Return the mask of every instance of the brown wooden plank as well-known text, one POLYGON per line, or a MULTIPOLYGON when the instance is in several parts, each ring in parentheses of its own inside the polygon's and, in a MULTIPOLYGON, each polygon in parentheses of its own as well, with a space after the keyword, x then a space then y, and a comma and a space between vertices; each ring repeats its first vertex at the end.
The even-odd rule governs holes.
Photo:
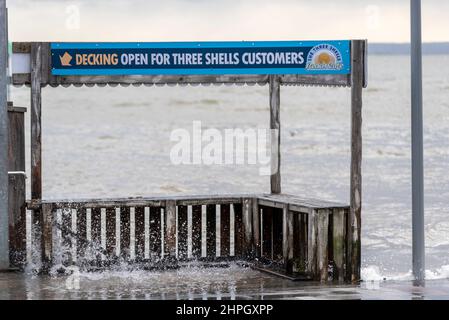
POLYGON ((278 75, 270 75, 269 80, 269 90, 270 112, 270 128, 272 133, 271 136, 271 178, 270 182, 272 194, 281 194, 281 182, 280 165, 281 163, 280 146, 280 79, 278 75))
POLYGON ((216 206, 214 205, 207 205, 206 218, 206 253, 207 257, 213 258, 216 257, 216 221, 217 217, 216 212, 216 206))
POLYGON ((220 256, 223 257, 228 257, 230 254, 230 205, 221 205, 220 220, 220 256))
POLYGON ((13 107, 12 103, 8 103, 8 117, 9 127, 8 138, 8 169, 9 173, 8 186, 9 230, 9 253, 11 266, 21 268, 26 264, 26 186, 25 175, 21 174, 11 174, 11 172, 25 172, 25 140, 24 117, 25 108, 13 107))
POLYGON ((150 243, 150 257, 154 259, 161 259, 161 238, 162 240, 161 233, 161 207, 150 207, 150 227, 149 225, 150 233, 149 239, 150 243))
POLYGON ((135 210, 135 252, 136 260, 139 261, 143 261, 145 258, 145 208, 143 207, 136 207, 135 210))
POLYGON ((15 53, 30 53, 31 51, 31 42, 13 42, 12 45, 12 52, 15 53))
POLYGON ((362 103, 362 92, 364 84, 364 66, 365 64, 364 57, 366 41, 356 41, 351 41, 351 59, 352 63, 351 72, 351 160, 350 201, 349 230, 351 235, 347 246, 350 258, 350 262, 348 266, 349 278, 352 282, 360 281, 361 255, 361 220, 362 198, 362 103))
POLYGON ((130 207, 120 207, 120 256, 125 260, 129 260, 130 258, 130 244, 131 246, 130 237, 130 207))
POLYGON ((116 208, 106 208, 106 216, 105 214, 106 220, 106 251, 110 260, 116 257, 116 246, 117 242, 116 235, 116 208))
POLYGON ((303 214, 293 214, 293 230, 294 228, 293 237, 293 271, 299 273, 303 273, 307 271, 307 244, 308 240, 307 235, 307 216, 309 215, 303 214))
POLYGON ((188 206, 178 206, 178 213, 177 226, 178 232, 177 236, 178 258, 180 260, 184 260, 188 258, 188 242, 187 244, 188 238, 188 206))
POLYGON ((9 238, 10 262, 12 266, 22 268, 26 263, 26 208, 25 193, 26 181, 24 175, 9 175, 8 187, 9 189, 8 196, 9 218, 9 238))
POLYGON ((87 242, 87 209, 82 208, 77 210, 77 219, 76 217, 77 224, 76 235, 77 257, 77 261, 82 264, 85 259, 85 256, 88 243, 87 242))

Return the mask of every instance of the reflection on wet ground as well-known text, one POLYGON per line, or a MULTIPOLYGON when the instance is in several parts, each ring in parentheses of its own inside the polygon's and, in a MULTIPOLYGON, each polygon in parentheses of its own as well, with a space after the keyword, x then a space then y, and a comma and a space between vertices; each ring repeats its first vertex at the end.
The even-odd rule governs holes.
POLYGON ((228 268, 200 268, 196 267, 165 271, 110 271, 102 273, 75 273, 70 276, 53 277, 20 273, 0 273, 0 299, 92 299, 96 300, 107 299, 221 299, 225 300, 232 299, 331 299, 335 300, 352 299, 449 299, 449 280, 428 281, 423 287, 413 286, 412 282, 405 281, 399 282, 365 282, 359 285, 325 285, 313 282, 294 282, 282 279, 247 268, 232 266, 228 268))

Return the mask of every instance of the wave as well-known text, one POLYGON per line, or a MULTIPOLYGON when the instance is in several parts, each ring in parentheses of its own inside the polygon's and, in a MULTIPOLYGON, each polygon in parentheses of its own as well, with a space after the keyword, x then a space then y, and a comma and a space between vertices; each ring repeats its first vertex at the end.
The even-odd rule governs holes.
MULTIPOLYGON (((414 279, 412 271, 410 270, 404 273, 390 274, 383 274, 378 266, 369 266, 361 269, 361 277, 363 281, 377 282, 386 281, 413 281, 414 279)), ((430 270, 426 270, 425 275, 426 280, 444 280, 449 279, 449 265, 444 265, 439 268, 435 269, 434 271, 430 270)))

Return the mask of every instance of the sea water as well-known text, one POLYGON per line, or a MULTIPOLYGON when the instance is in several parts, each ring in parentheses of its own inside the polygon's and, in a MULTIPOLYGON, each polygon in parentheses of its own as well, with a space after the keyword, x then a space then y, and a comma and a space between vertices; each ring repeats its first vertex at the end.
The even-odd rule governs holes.
MULTIPOLYGON (((178 128, 191 129, 193 121, 201 121, 203 128, 215 128, 221 131, 231 128, 269 128, 268 86, 262 86, 108 87, 44 88, 42 101, 43 177, 43 197, 47 199, 144 196, 162 194, 258 193, 269 192, 269 177, 260 175, 257 165, 174 165, 170 163, 171 132, 178 128)), ((369 57, 369 87, 364 91, 363 126, 362 277, 366 280, 411 280, 411 196, 410 61, 407 56, 374 56, 369 57)), ((346 88, 292 87, 281 88, 282 188, 284 193, 349 203, 350 152, 350 90, 346 88)), ((424 103, 425 191, 427 276, 432 279, 449 278, 449 55, 424 56, 424 103)), ((23 87, 11 90, 15 105, 29 107, 29 88, 23 87)), ((27 120, 27 155, 29 159, 29 120, 27 120)))

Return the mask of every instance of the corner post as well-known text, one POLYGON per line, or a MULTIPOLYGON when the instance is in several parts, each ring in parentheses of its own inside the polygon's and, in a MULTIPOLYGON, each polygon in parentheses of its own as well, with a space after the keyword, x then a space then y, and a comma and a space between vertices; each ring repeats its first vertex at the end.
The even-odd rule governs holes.
POLYGON ((9 224, 8 201, 8 190, 9 186, 8 173, 8 126, 7 103, 7 88, 8 84, 7 77, 7 66, 8 56, 7 46, 8 48, 7 29, 6 0, 0 0, 0 270, 8 269, 10 265, 9 256, 9 224))
POLYGON ((351 140, 351 156, 350 207, 348 235, 348 273, 348 280, 354 282, 360 281, 361 253, 361 219, 362 197, 362 174, 361 170, 362 162, 362 92, 364 84, 364 76, 365 71, 364 67, 365 51, 365 41, 361 40, 353 40, 351 43, 351 140))
POLYGON ((270 102, 270 118, 271 140, 271 194, 281 194, 281 185, 280 162, 281 158, 280 151, 280 80, 279 76, 275 75, 270 75, 269 80, 270 102))
POLYGON ((31 198, 34 200, 40 200, 42 197, 42 161, 41 138, 41 80, 42 74, 41 69, 42 61, 42 54, 41 56, 42 47, 42 43, 32 43, 31 48, 31 118, 31 126, 30 124, 31 132, 31 198))

